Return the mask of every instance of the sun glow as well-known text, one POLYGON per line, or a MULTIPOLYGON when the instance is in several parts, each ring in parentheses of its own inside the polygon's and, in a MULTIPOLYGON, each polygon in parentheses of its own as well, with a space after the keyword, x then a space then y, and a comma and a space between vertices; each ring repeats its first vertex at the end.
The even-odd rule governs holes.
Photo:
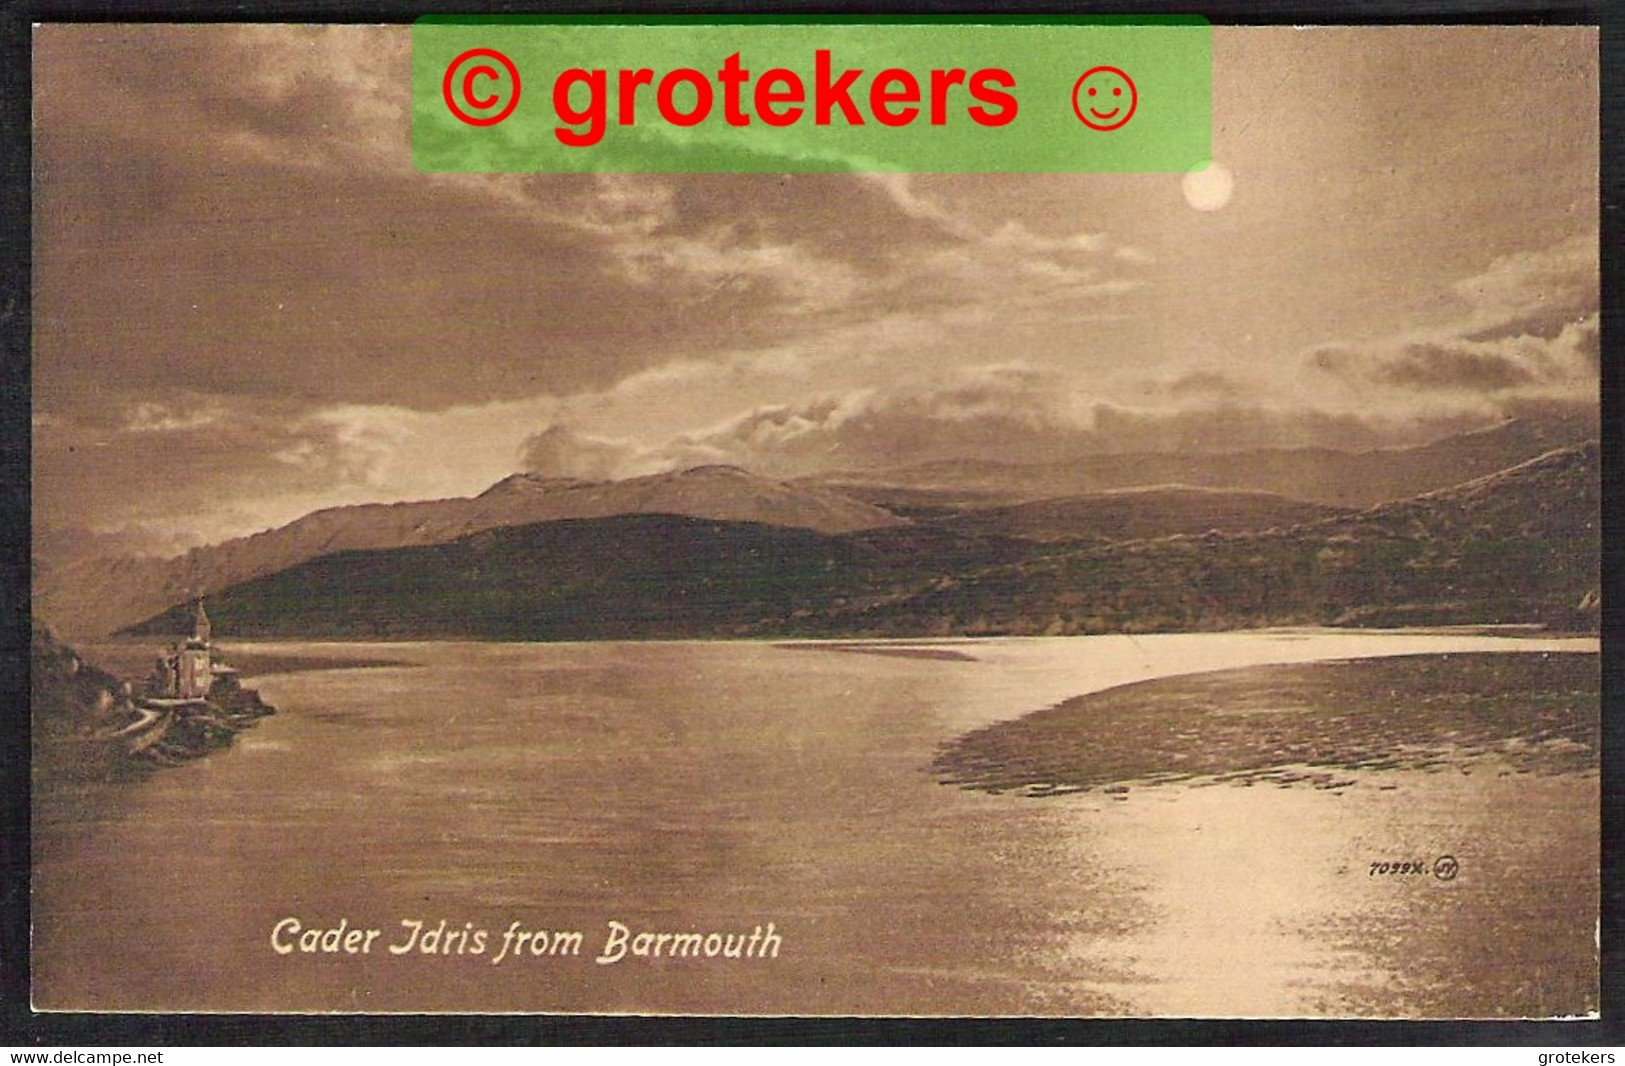
POLYGON ((1234 184, 1233 176, 1226 166, 1210 160, 1202 166, 1185 174, 1182 180, 1183 195, 1191 207, 1204 212, 1212 212, 1224 207, 1231 200, 1234 184))

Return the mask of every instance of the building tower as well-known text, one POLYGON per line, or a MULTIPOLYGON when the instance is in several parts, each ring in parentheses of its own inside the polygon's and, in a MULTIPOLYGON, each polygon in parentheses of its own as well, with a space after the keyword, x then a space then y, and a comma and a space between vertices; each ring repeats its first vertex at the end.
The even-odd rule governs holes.
POLYGON ((213 681, 211 637, 212 629, 200 596, 196 602, 193 631, 190 637, 177 646, 174 658, 175 696, 184 699, 202 699, 208 697, 213 681))
POLYGON ((196 600, 196 606, 191 641, 199 641, 206 645, 210 644, 212 637, 212 627, 204 607, 203 597, 199 595, 196 600))

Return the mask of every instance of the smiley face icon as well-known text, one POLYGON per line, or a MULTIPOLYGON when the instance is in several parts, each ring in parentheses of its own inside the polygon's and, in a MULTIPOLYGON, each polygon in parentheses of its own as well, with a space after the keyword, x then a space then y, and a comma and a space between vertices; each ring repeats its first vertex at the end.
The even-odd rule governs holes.
POLYGON ((1074 111, 1080 121, 1090 128, 1099 131, 1115 130, 1126 124, 1134 114, 1138 101, 1137 90, 1131 78, 1119 68, 1108 66, 1097 66, 1085 72, 1075 83, 1072 96, 1074 111))

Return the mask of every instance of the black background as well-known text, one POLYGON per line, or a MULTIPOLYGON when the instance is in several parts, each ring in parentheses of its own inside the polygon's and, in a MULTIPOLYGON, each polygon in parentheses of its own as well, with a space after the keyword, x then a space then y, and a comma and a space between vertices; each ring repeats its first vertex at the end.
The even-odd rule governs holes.
POLYGON ((0 1045, 55 1047, 225 1045, 801 1044, 1264 1045, 1520 1045, 1549 1048, 1625 1044, 1625 982, 1620 832, 1625 806, 1625 667, 1618 644, 1625 613, 1620 563, 1625 554, 1625 521, 1620 520, 1623 413, 1620 406, 1621 253, 1625 248, 1625 177, 1621 149, 1625 98, 1625 3, 1441 0, 1340 3, 1231 2, 957 3, 771 3, 509 3, 469 0, 456 5, 344 0, 340 3, 192 0, 162 4, 139 0, 0 1, 0 805, 0 1045), (426 14, 614 14, 632 12, 683 15, 992 15, 1197 14, 1216 24, 1585 24, 1601 26, 1601 193, 1604 560, 1602 1019, 1582 1022, 1367 1022, 834 1018, 662 1018, 527 1016, 312 1016, 36 1014, 29 1001, 29 642, 31 25, 36 22, 400 22, 426 14))

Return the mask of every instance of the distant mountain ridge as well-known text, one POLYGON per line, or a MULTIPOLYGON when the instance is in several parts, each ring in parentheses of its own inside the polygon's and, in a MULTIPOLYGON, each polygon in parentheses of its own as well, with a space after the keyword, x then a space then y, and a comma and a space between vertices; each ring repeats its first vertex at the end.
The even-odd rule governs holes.
POLYGON ((903 514, 928 513, 935 507, 996 506, 1154 485, 1172 485, 1266 492, 1298 501, 1337 508, 1362 508, 1445 488, 1513 466, 1558 448, 1577 445, 1598 435, 1595 419, 1553 417, 1510 420, 1486 429, 1447 437, 1421 446, 1357 452, 1318 448, 1286 448, 1234 451, 1104 454, 1042 464, 1016 464, 974 460, 944 460, 912 466, 821 475, 796 482, 828 488, 903 514))
MULTIPOLYGON (((922 526, 904 525, 837 535, 757 523, 722 522, 663 514, 634 514, 492 529, 445 544, 332 554, 221 591, 210 598, 209 610, 217 631, 244 637, 299 636, 344 639, 420 639, 573 640, 753 636, 790 630, 831 612, 889 600, 923 587, 943 572, 973 570, 1027 558, 1042 546, 1003 538, 971 537, 922 526)), ((183 606, 149 619, 130 631, 141 634, 166 634, 185 621, 183 606)))
POLYGON ((1601 551, 1599 445, 1565 448, 1455 487, 1292 528, 1230 535, 1184 535, 1091 546, 957 576, 864 613, 862 624, 878 631, 909 629, 925 635, 994 633, 1011 634, 1210 630, 1265 625, 1404 625, 1537 623, 1584 629, 1597 628, 1601 551))
POLYGON ((936 520, 940 525, 961 532, 977 532, 1047 541, 1095 538, 1111 541, 1213 531, 1228 533, 1255 531, 1294 526, 1343 514, 1343 509, 1298 501, 1267 492, 1172 485, 1123 489, 963 511, 936 520))
POLYGON ((44 573, 35 592, 35 612, 68 635, 101 635, 128 625, 201 592, 212 592, 334 552, 439 544, 488 529, 550 521, 657 513, 841 533, 903 525, 905 520, 879 508, 816 486, 793 486, 752 475, 736 467, 706 466, 607 483, 514 474, 474 497, 386 504, 367 504, 319 510, 276 529, 197 549, 175 559, 96 559, 44 573))
MULTIPOLYGON (((1599 447, 1594 443, 1565 449, 1447 490, 1302 524, 1256 532, 1187 534, 1101 543, 1048 543, 919 524, 841 534, 665 515, 625 515, 492 529, 445 544, 331 554, 213 595, 209 607, 219 629, 242 636, 371 639, 463 638, 529 640, 1009 635, 1222 629, 1291 624, 1374 625, 1536 623, 1594 629, 1601 549, 1599 447)), ((185 622, 182 606, 137 626, 141 633, 166 633, 185 622)))
POLYGON ((513 474, 474 497, 343 507, 316 511, 280 528, 192 551, 173 559, 97 559, 35 572, 34 611, 64 633, 79 638, 111 633, 202 592, 210 593, 338 552, 443 544, 486 530, 551 521, 598 519, 619 515, 664 514, 835 534, 900 527, 914 520, 962 534, 1045 541, 1134 539, 1179 533, 1259 531, 1329 517, 1348 507, 1439 489, 1515 465, 1585 432, 1584 419, 1519 420, 1412 449, 1365 453, 1289 450, 1204 455, 1105 456, 1072 463, 1020 467, 976 461, 935 463, 894 473, 914 484, 863 484, 836 478, 773 481, 730 466, 708 466, 612 482, 513 474))

